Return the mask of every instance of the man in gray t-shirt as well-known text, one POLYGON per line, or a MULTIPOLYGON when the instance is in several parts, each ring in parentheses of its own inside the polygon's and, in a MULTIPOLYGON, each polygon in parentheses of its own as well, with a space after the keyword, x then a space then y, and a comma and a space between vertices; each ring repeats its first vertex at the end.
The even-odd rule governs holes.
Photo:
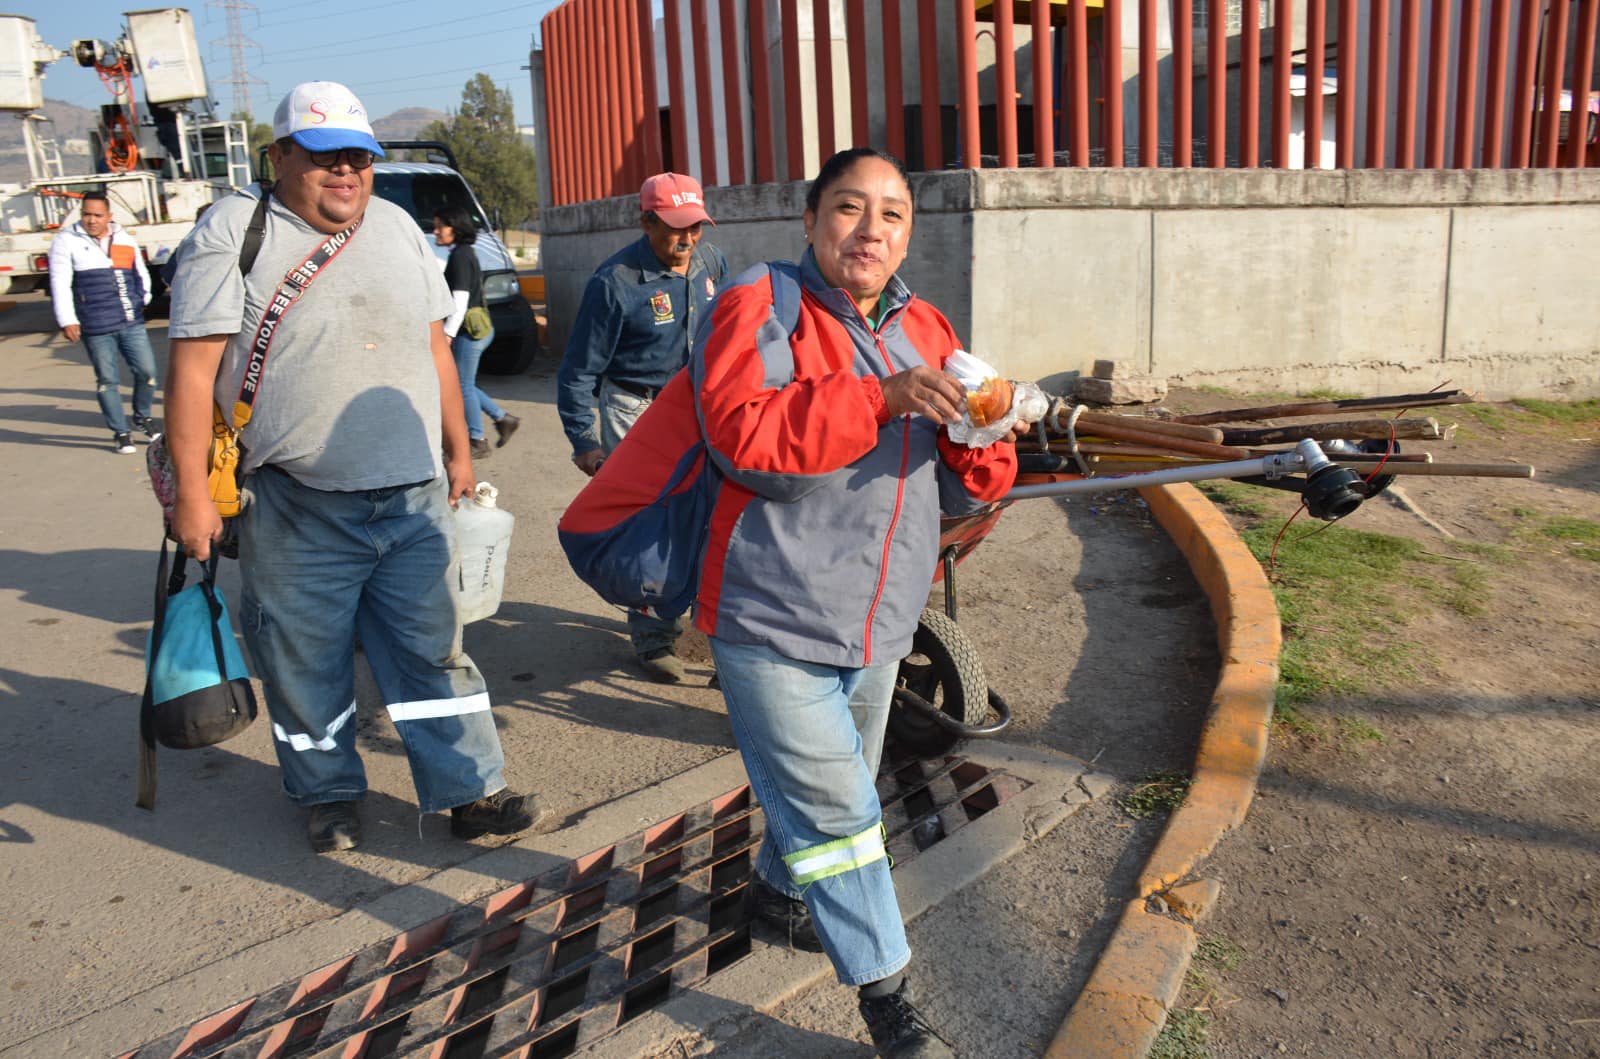
POLYGON ((461 393, 442 323, 454 307, 431 250, 406 212, 373 195, 373 157, 382 155, 360 103, 346 87, 332 82, 308 82, 294 88, 278 107, 269 155, 279 179, 270 191, 259 248, 246 276, 240 257, 263 193, 255 186, 209 209, 185 247, 173 283, 166 427, 178 492, 171 532, 189 555, 205 559, 223 528, 207 490, 207 457, 214 406, 240 431, 245 509, 237 520, 242 582, 241 625, 264 687, 286 794, 309 811, 308 836, 318 853, 354 848, 361 840, 357 804, 367 787, 355 743, 353 657, 357 633, 407 755, 422 812, 452 810, 451 831, 459 837, 515 833, 549 817, 531 798, 506 790, 500 746, 482 676, 461 648, 453 574, 452 506, 474 487, 461 393))

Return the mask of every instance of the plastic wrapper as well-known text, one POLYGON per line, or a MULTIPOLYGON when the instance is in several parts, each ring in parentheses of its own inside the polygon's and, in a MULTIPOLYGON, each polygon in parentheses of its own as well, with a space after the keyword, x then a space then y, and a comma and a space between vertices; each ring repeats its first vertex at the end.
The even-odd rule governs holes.
MULTIPOLYGON (((961 420, 947 426, 948 436, 955 442, 974 448, 985 447, 1006 436, 1017 422, 1037 423, 1048 411, 1048 398, 1036 384, 1024 382, 1013 383, 1013 397, 1009 411, 981 426, 974 423, 971 412, 964 408, 961 420)), ((947 360, 944 370, 958 381, 970 393, 979 391, 986 381, 998 377, 998 372, 983 360, 963 350, 956 350, 947 360)))

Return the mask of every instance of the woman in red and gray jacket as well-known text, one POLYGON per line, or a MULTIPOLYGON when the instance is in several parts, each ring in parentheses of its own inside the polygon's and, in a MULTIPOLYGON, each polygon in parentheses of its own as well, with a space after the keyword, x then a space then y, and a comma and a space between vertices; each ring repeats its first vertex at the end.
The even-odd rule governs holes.
POLYGON ((948 1048, 911 1004, 904 973, 910 955, 889 872, 874 781, 899 661, 906 655, 937 564, 940 513, 962 514, 1002 498, 1016 477, 1015 447, 1004 442, 973 450, 951 442, 944 429, 964 408, 964 389, 940 369, 959 343, 948 321, 897 278, 912 229, 913 199, 899 162, 868 148, 831 157, 808 190, 804 220, 809 246, 798 268, 757 266, 722 290, 689 365, 707 446, 725 478, 715 498, 697 600, 695 623, 708 635, 737 741, 768 824, 751 891, 754 913, 798 947, 827 952, 842 983, 859 987, 861 1012, 882 1055, 948 1056, 948 1048), (776 306, 798 303, 798 319, 783 320, 776 306))

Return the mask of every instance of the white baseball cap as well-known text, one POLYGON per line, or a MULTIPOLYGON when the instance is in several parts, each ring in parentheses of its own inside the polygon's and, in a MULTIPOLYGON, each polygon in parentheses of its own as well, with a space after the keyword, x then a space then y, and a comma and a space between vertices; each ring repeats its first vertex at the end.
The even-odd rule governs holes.
POLYGON ((274 140, 290 137, 308 151, 330 151, 342 148, 364 148, 381 157, 385 154, 375 138, 364 107, 346 86, 332 81, 315 81, 298 84, 281 101, 275 113, 273 129, 274 140))

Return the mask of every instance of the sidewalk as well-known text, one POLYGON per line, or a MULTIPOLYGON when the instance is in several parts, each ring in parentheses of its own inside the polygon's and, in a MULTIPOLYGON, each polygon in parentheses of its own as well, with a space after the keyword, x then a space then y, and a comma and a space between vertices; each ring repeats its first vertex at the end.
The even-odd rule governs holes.
MULTIPOLYGON (((221 748, 161 755, 161 797, 155 814, 134 809, 135 721, 159 530, 141 459, 111 452, 81 352, 52 336, 42 302, 27 300, 0 320, 0 352, 11 369, 0 403, 0 472, 13 499, 0 544, 0 610, 13 637, 0 676, 0 832, 13 958, 0 1017, 0 1053, 33 1056, 44 1035, 156 987, 216 968, 254 946, 333 922, 353 908, 403 909, 491 846, 450 840, 443 816, 419 820, 400 750, 382 713, 363 702, 360 737, 373 793, 365 808, 367 843, 357 854, 317 858, 305 847, 302 818, 281 797, 265 721, 221 748)), ((1049 753, 1071 754, 1124 783, 1160 768, 1187 768, 1216 674, 1211 617, 1179 554, 1134 499, 1016 505, 959 573, 962 623, 1017 717, 1006 740, 1049 753)), ((685 643, 695 681, 667 688, 646 682, 631 666, 623 621, 570 576, 555 540, 554 522, 583 481, 569 465, 552 404, 552 363, 543 360, 530 376, 485 382, 526 424, 513 443, 477 468, 518 519, 501 614, 466 630, 466 646, 489 680, 514 785, 537 790, 574 826, 619 799, 728 754, 733 746, 719 696, 705 688, 704 641, 685 643)), ((1051 1037, 1131 892, 1161 822, 1127 822, 1102 798, 980 879, 931 908, 912 928, 919 986, 927 1006, 972 1054, 1037 1054, 1051 1037)), ((845 990, 828 984, 777 1012, 752 1011, 722 1028, 733 1039, 765 1027, 785 1055, 868 1055, 845 990)), ((162 1005, 126 1025, 128 1048, 217 1008, 213 998, 171 987, 162 1005)), ((548 864, 548 856, 516 842, 496 851, 505 867, 457 894, 465 901, 548 864)), ((377 925, 391 933, 416 925, 397 910, 377 925)), ((725 1055, 760 1054, 729 1039, 725 1055)), ((157 321, 151 337, 164 355, 165 329, 157 321)))

